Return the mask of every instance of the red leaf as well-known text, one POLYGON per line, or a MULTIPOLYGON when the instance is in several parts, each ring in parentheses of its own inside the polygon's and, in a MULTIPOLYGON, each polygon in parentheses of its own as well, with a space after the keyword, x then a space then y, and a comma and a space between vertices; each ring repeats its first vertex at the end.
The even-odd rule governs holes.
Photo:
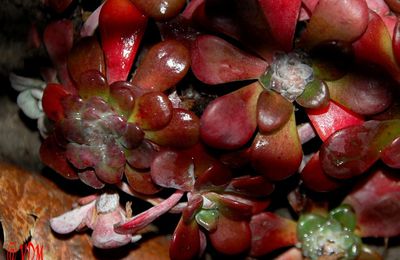
POLYGON ((189 223, 185 223, 182 218, 181 218, 174 232, 169 250, 170 254, 170 258, 173 260, 181 260, 196 259, 200 252, 200 233, 199 227, 195 220, 194 220, 189 223))
POLYGON ((203 35, 198 37, 193 44, 191 52, 192 60, 192 69, 196 77, 203 82, 209 84, 219 84, 228 82, 244 80, 258 78, 267 68, 267 62, 257 57, 247 53, 218 37, 210 35, 203 35))
POLYGON ((311 122, 318 134, 320 138, 324 141, 333 133, 339 130, 349 126, 358 125, 362 124, 364 121, 360 116, 342 107, 331 101, 328 106, 320 109, 308 109, 307 112, 309 118, 311 122))
POLYGON ((251 250, 250 254, 253 256, 260 256, 268 253, 280 248, 294 245, 297 241, 296 232, 296 224, 294 221, 284 218, 278 216, 270 212, 266 212, 253 216, 250 225, 252 236, 251 250))
POLYGON ((271 32, 274 38, 281 47, 286 51, 290 51, 293 47, 293 43, 294 35, 302 1, 300 0, 258 0, 261 7, 268 22, 271 32))
POLYGON ((65 90, 65 89, 62 85, 50 83, 47 86, 44 90, 43 94, 42 103, 43 109, 46 115, 52 120, 56 122, 58 122, 65 118, 64 109, 61 102, 63 98, 71 94, 65 90))
POLYGON ((400 181, 398 177, 385 170, 379 169, 357 186, 346 198, 343 202, 350 204, 356 212, 358 225, 362 236, 367 237, 390 237, 400 235, 400 181))
POLYGON ((107 78, 110 85, 113 82, 127 79, 130 70, 146 27, 147 19, 136 7, 130 0, 108 0, 101 9, 99 17, 99 25, 102 45, 105 55, 107 71, 107 78))

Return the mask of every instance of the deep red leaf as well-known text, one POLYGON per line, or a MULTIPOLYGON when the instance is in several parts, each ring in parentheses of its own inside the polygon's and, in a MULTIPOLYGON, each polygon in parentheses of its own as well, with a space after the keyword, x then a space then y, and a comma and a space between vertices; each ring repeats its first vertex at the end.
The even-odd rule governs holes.
POLYGON ((51 84, 48 84, 44 90, 43 94, 42 101, 43 110, 48 117, 52 120, 56 122, 58 122, 65 118, 64 108, 62 104, 62 99, 71 94, 67 92, 67 91, 62 85, 50 83, 51 84))

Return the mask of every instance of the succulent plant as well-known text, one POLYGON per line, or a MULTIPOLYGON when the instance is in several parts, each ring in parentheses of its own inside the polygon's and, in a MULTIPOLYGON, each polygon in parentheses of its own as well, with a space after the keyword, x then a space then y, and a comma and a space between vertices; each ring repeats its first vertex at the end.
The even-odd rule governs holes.
MULTIPOLYGON (((231 255, 246 254, 257 257, 273 253, 276 249, 297 246, 306 259, 320 259, 325 256, 347 259, 361 259, 361 254, 377 259, 361 241, 366 236, 392 237, 400 235, 400 227, 395 220, 400 214, 398 191, 400 160, 400 67, 398 7, 394 1, 372 0, 335 1, 329 0, 257 0, 242 1, 236 0, 149 1, 131 0, 107 0, 77 27, 68 19, 51 22, 44 30, 44 44, 56 71, 58 81, 47 79, 40 105, 50 123, 40 149, 41 160, 50 168, 69 179, 82 181, 99 192, 92 200, 51 221, 52 230, 59 233, 68 233, 86 226, 92 229, 93 246, 111 248, 138 241, 140 231, 166 212, 180 213, 181 217, 171 238, 170 255, 171 259, 191 259, 200 257, 210 243, 219 253, 231 255), (130 205, 124 209, 120 206, 117 191, 151 203, 151 207, 139 214, 131 216, 130 205), (280 216, 272 209, 289 204, 297 215, 291 219, 280 216), (338 190, 347 197, 338 199, 347 204, 340 206, 328 195, 338 190), (98 204, 110 198, 112 209, 104 211, 98 204), (374 233, 375 226, 383 227, 381 232, 374 233), (111 196, 106 189, 115 189, 111 196)), ((12 85, 24 96, 28 85, 41 90, 43 83, 11 74, 12 85)), ((62 1, 62 5, 49 1, 49 6, 66 18, 71 1, 62 1)), ((298 250, 289 250, 288 254, 298 255, 298 250)))

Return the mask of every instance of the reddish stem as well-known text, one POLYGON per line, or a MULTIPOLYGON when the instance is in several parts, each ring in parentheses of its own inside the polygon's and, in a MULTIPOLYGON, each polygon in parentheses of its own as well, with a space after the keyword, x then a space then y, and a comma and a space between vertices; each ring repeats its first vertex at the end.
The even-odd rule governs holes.
POLYGON ((161 203, 139 214, 123 223, 116 224, 114 227, 115 232, 122 234, 133 234, 148 225, 152 222, 157 218, 170 210, 174 206, 177 204, 184 194, 184 191, 176 190, 169 198, 165 200, 161 203))

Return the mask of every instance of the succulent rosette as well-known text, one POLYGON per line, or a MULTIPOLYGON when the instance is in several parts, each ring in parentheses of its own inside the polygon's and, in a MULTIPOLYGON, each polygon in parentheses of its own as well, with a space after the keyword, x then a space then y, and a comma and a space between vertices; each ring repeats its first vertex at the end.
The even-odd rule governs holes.
MULTIPOLYGON (((117 187, 131 195, 153 203, 152 207, 136 216, 131 216, 129 206, 124 210, 118 204, 118 196, 102 194, 50 223, 56 232, 68 233, 86 226, 93 229, 94 246, 107 248, 120 246, 138 239, 135 235, 157 218, 168 212, 182 213, 171 240, 170 255, 172 259, 191 259, 200 257, 209 243, 221 254, 249 254, 255 258, 272 253, 278 248, 298 247, 287 252, 287 257, 314 259, 365 259, 380 259, 362 243, 362 236, 394 237, 400 235, 400 227, 396 220, 400 216, 398 176, 400 165, 400 67, 398 5, 396 1, 370 0, 334 1, 330 0, 287 0, 214 1, 204 0, 180 1, 105 0, 79 27, 67 19, 52 22, 44 29, 44 44, 57 72, 58 81, 49 82, 43 91, 41 106, 51 125, 40 149, 41 158, 44 163, 68 179, 78 179, 103 193, 105 187, 117 187), (274 213, 272 209, 283 204, 280 192, 284 193, 291 208, 298 215, 290 219, 274 213), (105 211, 95 204, 112 197, 113 208, 105 211), (102 229, 109 233, 109 240, 101 237, 102 229), (339 201, 329 199, 338 190, 339 201)), ((49 1, 49 6, 63 15, 71 1, 63 1, 64 6, 49 1)), ((25 85, 14 75, 14 85, 25 85)))

